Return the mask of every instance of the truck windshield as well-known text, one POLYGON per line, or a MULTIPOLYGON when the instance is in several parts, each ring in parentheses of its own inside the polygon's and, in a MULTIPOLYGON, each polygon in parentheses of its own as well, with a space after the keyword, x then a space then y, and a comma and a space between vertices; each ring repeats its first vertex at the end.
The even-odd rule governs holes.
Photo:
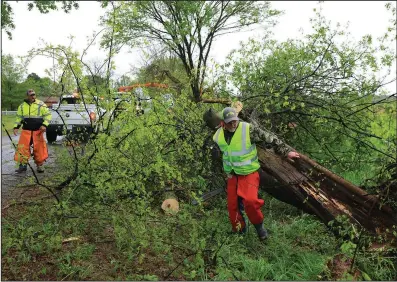
POLYGON ((66 97, 68 98, 64 98, 61 100, 61 104, 78 104, 80 103, 80 99, 73 97, 66 97))

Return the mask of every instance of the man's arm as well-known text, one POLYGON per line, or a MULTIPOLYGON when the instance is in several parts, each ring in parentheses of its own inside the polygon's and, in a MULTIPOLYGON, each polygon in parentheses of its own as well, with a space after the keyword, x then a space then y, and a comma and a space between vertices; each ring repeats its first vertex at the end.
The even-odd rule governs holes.
POLYGON ((51 112, 50 111, 47 106, 44 102, 40 102, 44 104, 41 107, 41 114, 44 120, 43 122, 43 126, 47 127, 49 124, 52 118, 51 112))
POLYGON ((215 143, 212 139, 212 136, 208 136, 205 140, 204 143, 203 148, 205 148, 209 150, 211 154, 212 160, 217 160, 221 159, 221 152, 219 147, 216 142, 215 143))
POLYGON ((21 126, 23 118, 22 111, 23 104, 22 106, 22 104, 18 107, 16 117, 14 125, 13 130, 15 137, 18 133, 18 130, 21 126))
POLYGON ((270 145, 275 149, 276 153, 285 157, 288 157, 288 154, 293 151, 293 150, 280 139, 273 133, 269 131, 265 130, 262 129, 252 124, 250 124, 250 135, 251 143, 259 143, 264 142, 270 145))
POLYGON ((14 127, 12 128, 16 129, 19 129, 22 123, 23 116, 22 113, 22 105, 20 105, 17 110, 16 118, 15 120, 14 127))

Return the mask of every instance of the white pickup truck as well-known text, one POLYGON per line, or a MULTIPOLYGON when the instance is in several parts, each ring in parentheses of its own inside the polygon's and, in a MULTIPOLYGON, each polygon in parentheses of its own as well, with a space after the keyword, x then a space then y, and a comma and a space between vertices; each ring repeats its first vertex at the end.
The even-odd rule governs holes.
POLYGON ((101 116, 105 113, 105 110, 99 107, 95 104, 84 104, 76 93, 68 95, 62 95, 58 104, 53 105, 50 109, 52 115, 52 119, 46 131, 47 141, 50 143, 55 142, 58 135, 75 134, 81 134, 85 140, 92 132, 99 130, 100 127, 98 121, 101 116))

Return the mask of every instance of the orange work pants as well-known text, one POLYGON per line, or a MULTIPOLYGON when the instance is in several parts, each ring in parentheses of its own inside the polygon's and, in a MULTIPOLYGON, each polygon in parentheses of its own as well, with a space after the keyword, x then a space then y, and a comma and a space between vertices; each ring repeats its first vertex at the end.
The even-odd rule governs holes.
POLYGON ((258 171, 247 175, 232 175, 227 181, 227 203, 230 222, 231 222, 233 231, 239 231, 245 227, 245 222, 240 210, 239 205, 241 200, 244 207, 245 213, 252 224, 258 224, 262 223, 264 217, 260 208, 264 205, 264 199, 258 199, 259 181, 260 179, 258 171))
POLYGON ((19 140, 16 152, 14 158, 14 160, 20 164, 27 164, 31 154, 30 145, 33 144, 33 154, 36 165, 42 165, 48 157, 48 153, 47 146, 44 136, 43 132, 39 130, 34 131, 28 130, 22 130, 19 140))

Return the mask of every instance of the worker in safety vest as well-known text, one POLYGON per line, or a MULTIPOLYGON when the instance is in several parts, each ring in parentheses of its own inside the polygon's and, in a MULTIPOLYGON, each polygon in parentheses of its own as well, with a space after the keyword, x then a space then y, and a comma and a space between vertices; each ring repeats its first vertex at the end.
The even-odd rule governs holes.
POLYGON ((41 173, 44 172, 43 164, 48 157, 48 152, 46 142, 44 137, 44 133, 51 120, 51 114, 45 103, 37 99, 36 98, 35 93, 33 89, 29 89, 27 92, 27 97, 22 104, 18 107, 15 124, 14 125, 14 135, 16 136, 21 125, 22 125, 22 130, 15 155, 14 160, 19 164, 19 168, 15 172, 20 173, 27 171, 27 164, 31 154, 30 147, 33 143, 33 155, 37 168, 37 172, 41 173))
POLYGON ((264 205, 264 199, 258 199, 258 194, 260 177, 258 171, 260 167, 255 143, 265 142, 273 146, 276 152, 281 155, 291 159, 300 157, 298 153, 293 151, 274 134, 256 127, 249 123, 239 121, 238 114, 235 108, 227 107, 222 111, 221 116, 222 120, 221 125, 213 136, 213 140, 219 147, 222 154, 223 167, 227 175, 227 202, 229 217, 232 227, 233 232, 246 233, 246 224, 242 215, 243 208, 249 220, 254 225, 260 240, 264 240, 268 237, 268 233, 263 224, 263 215, 260 208, 264 205))

